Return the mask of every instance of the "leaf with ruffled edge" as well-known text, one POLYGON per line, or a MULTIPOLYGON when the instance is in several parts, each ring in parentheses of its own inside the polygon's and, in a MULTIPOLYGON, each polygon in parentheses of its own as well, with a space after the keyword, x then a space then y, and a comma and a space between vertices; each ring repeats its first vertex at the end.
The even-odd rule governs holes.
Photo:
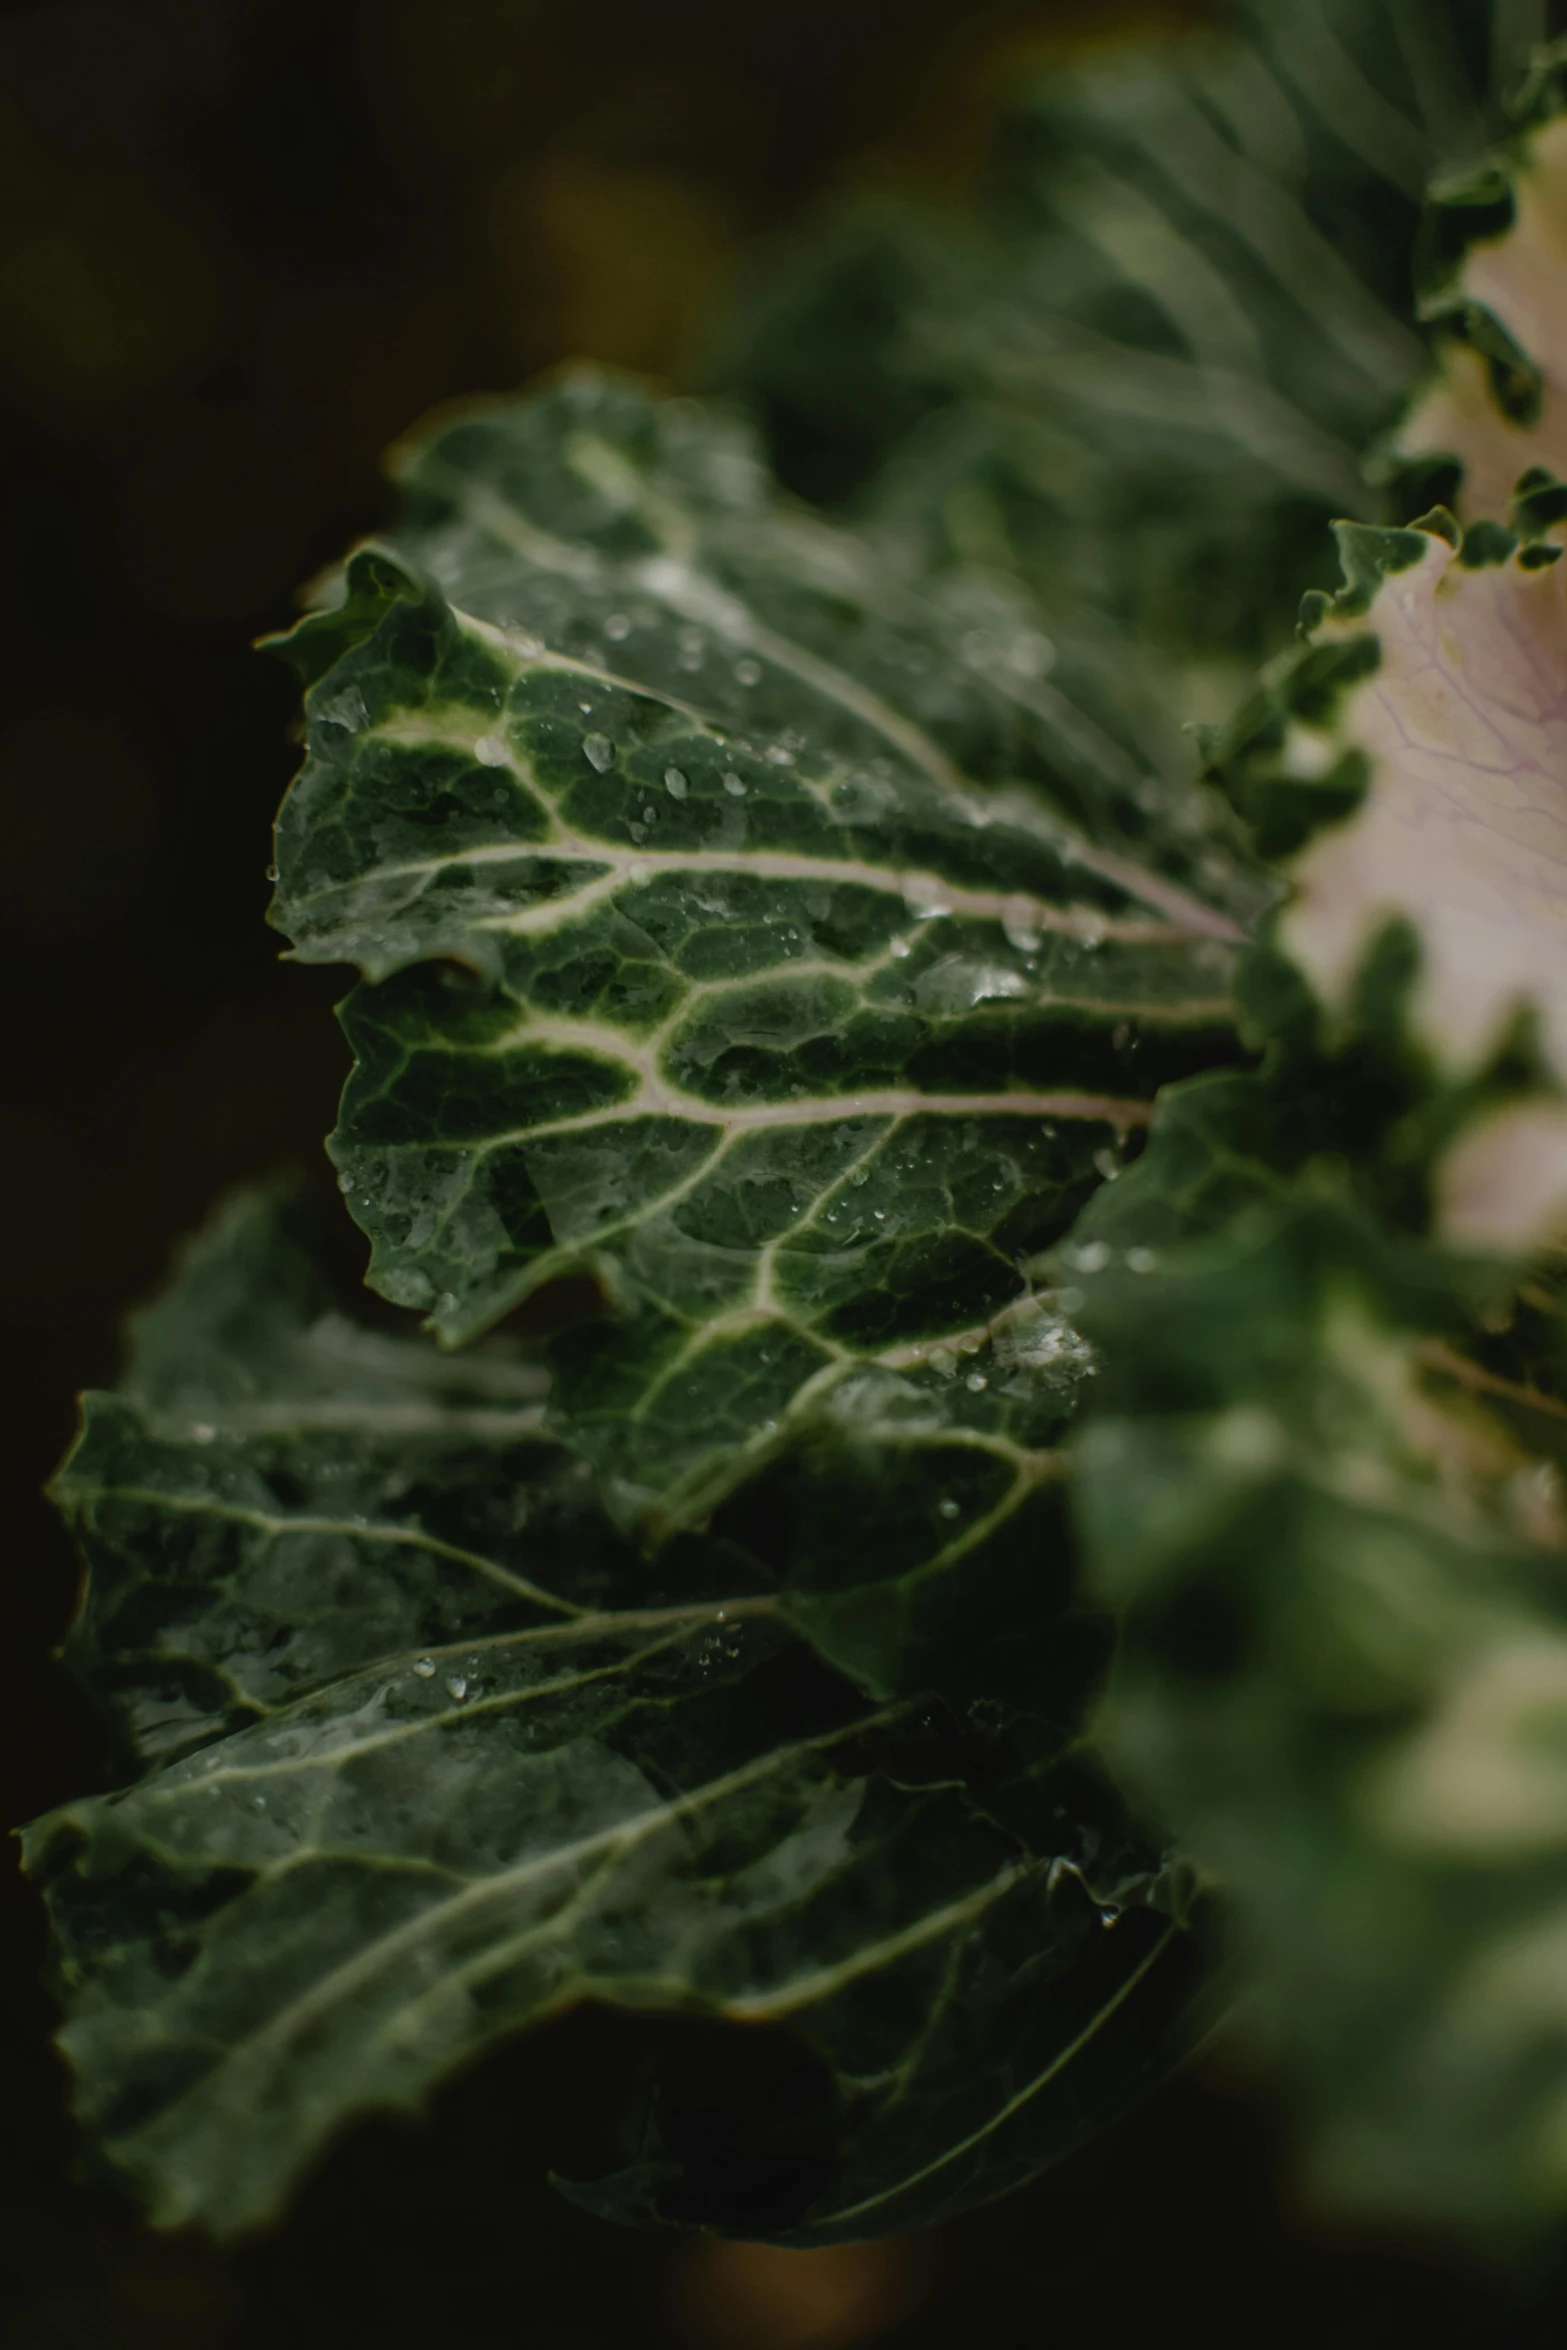
POLYGON ((540 1428, 537 1362, 494 1343, 457 1362, 345 1316, 304 1244, 298 1209, 245 1201, 195 1247, 171 1296, 141 1322, 123 1387, 95 1398, 56 1490, 91 1563, 75 1660, 124 1716, 151 1769, 123 1792, 71 1803, 27 1831, 26 1854, 52 1905, 80 2116, 168 2226, 197 2220, 222 2236, 263 2224, 340 2128, 367 2109, 419 2106, 436 2084, 501 2038, 585 1998, 793 2027, 819 2086, 806 2145, 758 2120, 760 2194, 740 2213, 656 2144, 643 2173, 582 2195, 804 2243, 899 2230, 1006 2189, 1076 2142, 1152 2080, 1181 2046, 1193 1978, 1177 1888, 1081 1749, 1078 1719, 1105 1652, 1102 1632, 1064 1622, 1029 1662, 1024 1706, 996 1694, 961 1717, 927 1702, 877 1705, 826 1670, 780 1616, 757 1561, 732 1539, 677 1543, 651 1571, 605 1523, 579 1464, 540 1428))
MULTIPOLYGON (((1567 585, 1556 546, 1479 523, 1465 533, 1440 512, 1410 531, 1340 530, 1348 586, 1335 600, 1312 598, 1306 617, 1309 647, 1283 664, 1218 748, 1218 767, 1290 886, 1289 899, 1271 921, 1271 944, 1306 981, 1330 1052, 1374 1022, 1372 998, 1396 998, 1397 1026, 1430 1085, 1454 1098, 1451 1147, 1433 1173, 1438 1228, 1459 1246, 1505 1252, 1554 1238, 1567 1205, 1567 906, 1557 882, 1567 845, 1567 585), (1482 1103, 1488 1080, 1510 1069, 1508 1082, 1482 1103)), ((1552 511, 1559 495, 1547 483, 1535 499, 1552 511)))
POLYGON ((1428 495, 1441 494, 1466 519, 1507 519, 1520 476, 1537 467, 1567 475, 1567 350, 1559 291, 1567 264, 1567 114, 1562 110, 1567 44, 1544 53, 1517 104, 1523 125, 1509 150, 1436 186, 1426 230, 1428 253, 1424 313, 1438 328, 1434 372, 1390 440, 1388 456, 1422 478, 1428 495))
POLYGON ((1075 1494, 1099 1596, 1124 1612, 1123 1647, 1102 1727, 1111 1755, 1223 1889, 1249 2016, 1297 2097, 1312 2190, 1331 2204, 1515 2242, 1557 2224, 1567 2202, 1567 1590, 1562 1467, 1567 1458, 1567 1368, 1556 1301, 1507 1304, 1506 1283, 1444 1261, 1302 1183, 1156 1251, 1084 1243, 1079 1314, 1111 1365, 1103 1409, 1077 1440, 1075 1494), (1536 1322, 1534 1375, 1490 1367, 1511 1316, 1536 1322))
MULTIPOLYGON (((1085 1353, 1026 1292, 1022 1269, 1116 1167, 1165 1079, 1234 1056, 1229 974, 1256 888, 1193 798, 1171 798, 995 661, 971 662, 909 588, 878 578, 864 551, 777 506, 744 446, 704 412, 582 377, 543 397, 450 426, 403 461, 409 519, 392 552, 356 556, 341 604, 304 622, 289 644, 308 675, 309 757, 279 820, 277 920, 310 960, 355 959, 368 977, 342 1015, 357 1056, 333 1150, 348 1203, 373 1242, 372 1283, 461 1343, 557 1275, 591 1274, 613 1311, 561 1341, 558 1422, 597 1464, 613 1515, 655 1541, 706 1517, 767 1464, 817 1446, 796 1490, 824 1533, 796 1552, 876 1585, 874 1631, 815 1618, 824 1646, 874 1687, 908 1686, 929 1669, 890 1656, 949 1568, 1002 1558, 1008 1522, 1054 1483, 1085 1353), (904 1522, 897 1541, 866 1536, 896 1489, 904 1522)), ((910 1636, 926 1658, 953 1622, 939 1610, 910 1636)), ((1017 1531, 1004 1571, 1039 1549, 1038 1528, 1017 1531)))
MULTIPOLYGON (((1176 1086, 1161 1099, 1147 1152, 1121 1183, 1097 1195, 1058 1261, 1072 1288, 1058 1302, 1098 1350, 1107 1375, 1073 1444, 1073 1493, 1096 1593, 1123 1613, 1123 1649, 1102 1727, 1110 1754, 1223 1891, 1254 2013, 1306 2117, 1311 2180, 1329 2201, 1514 2242, 1546 2231, 1567 2204, 1567 2077, 1561 2068, 1567 1838, 1567 1374, 1560 1261, 1535 1254, 1560 1234, 1567 1179, 1561 919, 1552 892, 1567 776, 1567 641, 1559 547, 1437 513, 1407 532, 1342 531, 1347 590, 1308 609, 1307 645, 1278 668, 1217 748, 1218 769, 1289 887, 1241 982, 1261 1069, 1176 1086)), ((1542 478, 1522 502, 1520 520, 1553 521, 1562 491, 1542 478)))

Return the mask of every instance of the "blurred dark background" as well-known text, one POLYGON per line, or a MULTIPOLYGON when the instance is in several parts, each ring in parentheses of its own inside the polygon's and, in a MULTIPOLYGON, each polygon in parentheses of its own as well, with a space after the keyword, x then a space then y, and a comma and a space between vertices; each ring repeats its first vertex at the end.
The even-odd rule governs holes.
MULTIPOLYGON (((62 0, 0 10, 0 491, 5 545, 0 708, 0 928, 9 1034, 0 1099, 0 1284, 5 1394, 3 1812, 17 1821, 102 1781, 93 1721, 49 1656, 69 1620, 76 1568, 38 1489, 70 1438, 75 1389, 113 1377, 118 1319, 225 1185, 317 1159, 344 1070, 331 975, 281 966, 262 920, 270 818, 291 771, 289 682, 249 641, 290 616, 296 587, 386 512, 380 451, 433 402, 511 386, 560 358, 583 353, 685 382, 699 369, 705 318, 819 207, 868 182, 962 198, 999 90, 1062 44, 1199 11, 1097 0, 415 0, 62 0)), ((543 2174, 646 2038, 625 2020, 580 2016, 449 2091, 427 2130, 374 2124, 337 2151, 279 2236, 233 2255, 148 2235, 114 2189, 83 2174, 49 2037, 41 1924, 8 1859, 0 1915, 0 2321, 14 2350, 251 2350, 285 2331, 294 2344, 686 2344, 693 2350, 850 2350, 853 2343, 1104 2346, 1183 2326, 1213 2345, 1471 2344, 1510 2323, 1502 2286, 1442 2267, 1436 2248, 1333 2239, 1290 2215, 1274 2146, 1247 2086, 1212 2066, 1052 2179, 931 2242, 813 2261, 623 2237, 557 2202, 543 2174)))

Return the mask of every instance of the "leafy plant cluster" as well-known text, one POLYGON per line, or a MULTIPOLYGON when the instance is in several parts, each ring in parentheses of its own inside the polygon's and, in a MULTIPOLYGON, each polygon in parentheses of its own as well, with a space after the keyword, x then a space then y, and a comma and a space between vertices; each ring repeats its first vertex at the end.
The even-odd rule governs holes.
POLYGON ((567 2191, 602 2212, 812 2243, 914 2227, 1017 2184, 1125 2109, 1239 2003, 1293 2092, 1310 2165, 1340 2202, 1519 2241, 1558 2223, 1567 2194, 1567 1600, 1560 1243, 1567 1230, 1567 1013, 1559 875, 1567 816, 1566 420, 1567 112, 1537 10, 1269 0, 1217 37, 1060 76, 1014 112, 985 221, 855 216, 789 267, 733 324, 708 404, 578 370, 529 398, 452 417, 399 453, 400 512, 278 645, 304 683, 308 754, 277 824, 275 921, 299 958, 358 968, 340 1015, 355 1059, 330 1151, 383 1307, 343 1294, 310 1201, 277 1194, 230 1203, 135 1328, 122 1386, 94 1397, 57 1487, 90 1569, 70 1653, 124 1731, 129 1781, 33 1825, 26 1854, 52 1906, 81 2117, 166 2224, 255 2227, 352 2115, 409 2105, 497 2040, 585 1998, 791 2030, 812 2090, 717 2171, 657 2097, 629 2116, 622 2165, 567 2191), (1347 585, 1289 622, 1336 516, 1347 585))

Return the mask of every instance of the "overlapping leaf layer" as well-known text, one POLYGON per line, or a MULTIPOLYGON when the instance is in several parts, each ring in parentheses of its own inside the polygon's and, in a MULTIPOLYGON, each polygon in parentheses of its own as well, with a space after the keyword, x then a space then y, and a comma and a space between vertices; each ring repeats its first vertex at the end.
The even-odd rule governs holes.
MULTIPOLYGON (((1566 2190, 1559 1285, 1442 1251, 1532 1246, 1567 1193, 1548 851, 1560 824, 1560 486, 1535 476, 1519 525, 1347 533, 1352 585, 1218 747, 1217 770, 1278 873, 1261 876, 1228 807, 1192 783, 1177 721, 1213 699, 1208 671, 1268 643, 1323 509, 1360 506, 1359 444, 1395 408, 1413 359, 1386 227, 1482 120, 1486 7, 1244 9, 1247 39, 1081 80, 1035 108, 992 248, 891 239, 809 298, 810 321, 880 306, 885 342, 797 336, 812 393, 792 422, 865 479, 863 540, 785 503, 732 418, 592 375, 442 426, 402 455, 403 515, 282 644, 307 684, 308 758, 279 819, 277 920, 303 958, 359 967, 343 1016, 356 1059, 332 1153, 381 1291, 460 1355, 341 1312, 289 1207, 240 1206, 194 1251, 114 1396, 94 1397, 59 1489, 92 1567, 74 1655, 120 1719, 142 1777, 36 1824, 27 1852, 54 1905, 83 2114, 166 2220, 252 2227, 353 2114, 413 2103, 493 2041, 585 1998, 787 2027, 807 2051, 813 2097, 719 2193, 653 2118, 625 2169, 575 2190, 598 2209, 816 2242, 915 2226, 1030 2176, 1154 2078, 1193 2022, 1186 1870, 1137 1829, 1084 1742, 1114 1632, 1079 1599, 1068 1467, 1103 1597, 1131 1626, 1107 1730, 1130 1779, 1227 1889, 1272 2028, 1316 2112, 1321 2166, 1350 2198, 1505 2230, 1559 2209, 1566 2190), (553 1283, 548 1355, 498 1325, 553 1283), (1237 1075, 1237 968, 1263 1068, 1237 1075)), ((1518 346, 1557 229, 1547 58, 1520 181, 1468 186, 1461 338, 1526 425, 1549 419, 1548 352, 1518 346)), ((742 375, 788 441, 778 338, 742 375)))
POLYGON ((1123 678, 1151 667, 1168 707, 1212 717, 1287 632, 1299 597, 1320 575, 1323 528, 1331 518, 1376 516, 1362 457, 1420 371, 1421 345, 1411 329, 1411 246, 1431 173, 1471 163, 1498 122, 1490 95, 1510 88, 1546 12, 1471 0, 1242 0, 1213 32, 1110 53, 1045 77, 1015 102, 980 220, 963 225, 881 203, 846 214, 833 236, 804 246, 793 271, 764 281, 716 363, 763 417, 785 473, 931 567, 1009 573, 1080 632, 1087 601, 1121 637, 1112 657, 1123 678))
POLYGON ((954 658, 940 611, 879 576, 862 550, 781 510, 720 420, 588 377, 534 401, 451 426, 407 459, 400 554, 356 557, 341 605, 305 622, 290 644, 309 671, 310 756, 279 821, 277 920, 311 959, 355 959, 371 982, 344 1009, 357 1060, 334 1149, 347 1202, 374 1242, 371 1280, 452 1340, 467 1339, 554 1275, 591 1272, 615 1313, 562 1346, 561 1423, 598 1463, 616 1517, 662 1538, 823 1427, 854 1445, 939 1441, 923 1507, 958 1491, 965 1530, 1047 1480, 1080 1358, 1058 1328, 1033 1336, 1023 1266, 1063 1231, 1142 1126, 1161 1082, 1234 1052, 1228 984, 1252 885, 1199 797, 1176 794, 1026 673, 1034 652, 985 635, 954 658))
POLYGON ((408 2104, 497 2038, 586 1997, 794 2027, 820 2084, 806 2144, 758 2119, 754 2185, 692 2181, 655 2137, 641 2169, 583 2194, 611 2205, 816 2242, 913 2225, 1026 2177, 1135 2094, 1178 2046, 1191 1982, 1176 1888, 1081 1748, 1077 1722, 1104 1653, 1104 1627, 1062 1614, 972 1707, 870 1700, 823 1668, 787 1623, 760 1560, 725 1535, 674 1544, 651 1569, 603 1519, 584 1468, 540 1428, 540 1366, 512 1347, 445 1360, 425 1341, 377 1334, 339 1312, 286 1204, 242 1202, 196 1247, 169 1299, 142 1321, 125 1385, 95 1399, 57 1490, 92 1563, 76 1661, 119 1707, 148 1770, 122 1793, 72 1804, 29 1830, 26 1853, 54 1909, 82 2115, 167 2223, 199 2220, 223 2234, 264 2221, 335 2130, 364 2109, 408 2104))
MULTIPOLYGON (((1293 884, 1245 983, 1263 1067, 1177 1087, 1162 1100, 1147 1153, 1123 1182, 1091 1203, 1070 1247, 1075 1322, 1104 1350, 1106 1393, 1074 1447, 1074 1493, 1102 1599, 1125 1612, 1124 1661, 1105 1722, 1112 1749, 1201 1865, 1222 1880, 1271 2047, 1307 2111, 1313 2180, 1329 2200, 1515 2243, 1545 2234, 1567 2205, 1567 1971, 1567 1522, 1561 1501, 1567 1407, 1559 1248, 1566 1197, 1556 842, 1567 808, 1560 728, 1567 678, 1559 547, 1439 513, 1413 531, 1343 534, 1349 585, 1218 748, 1226 778, 1293 884)), ((1561 492, 1542 479, 1522 504, 1554 517, 1561 492)))
MULTIPOLYGON (((1255 2018, 1307 2117, 1310 2178, 1324 2201, 1514 2242, 1545 2231, 1567 2203, 1567 1602, 1561 1472, 1567 1426, 1557 1284, 1508 1303, 1504 1284, 1478 1282, 1349 1207, 1324 1169, 1286 1189, 1259 1165, 1250 1208, 1237 1208, 1245 1141, 1215 1101, 1208 1123, 1231 1167, 1200 1180, 1201 1120, 1181 1120, 1190 1194, 1233 1210, 1157 1252, 1088 1239, 1082 1315, 1116 1369, 1105 1409, 1077 1445, 1075 1490, 1101 1596, 1127 1611, 1124 1656, 1107 1725, 1117 1760, 1178 1828, 1195 1860, 1227 1886, 1239 1965, 1255 1989, 1255 2018)), ((1141 1227, 1118 1202, 1121 1243, 1141 1227)))

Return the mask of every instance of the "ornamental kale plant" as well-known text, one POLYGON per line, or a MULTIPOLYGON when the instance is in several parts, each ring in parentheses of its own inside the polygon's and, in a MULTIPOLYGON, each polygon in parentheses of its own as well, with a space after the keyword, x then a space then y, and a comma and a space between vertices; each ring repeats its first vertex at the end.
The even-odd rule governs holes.
POLYGON ((382 1306, 342 1294, 318 1208, 287 1192, 229 1202, 134 1329, 121 1387, 92 1397, 56 1490, 89 1566, 70 1655, 123 1730, 128 1784, 34 1823, 25 1850, 51 1905, 82 2122, 165 2223, 254 2228, 354 2115, 408 2106, 501 2039, 585 1999, 790 2031, 816 2087, 718 2176, 656 2096, 629 2110, 622 2164, 566 2191, 604 2214, 812 2244, 912 2228, 1009 2189, 1119 2115, 1220 2025, 1266 2048, 1322 2191, 1345 2205, 1525 2243, 1567 2207, 1567 948, 1558 878, 1567 842, 1567 97, 1536 9, 1269 0, 1217 37, 1060 76, 1014 114, 987 219, 847 218, 731 323, 707 404, 589 372, 440 423, 398 454, 401 510, 278 644, 304 685, 307 755, 277 823, 275 921, 299 958, 358 970, 340 1013, 354 1060, 330 1152, 382 1306), (1337 521, 1345 585, 1289 620, 1337 521))

